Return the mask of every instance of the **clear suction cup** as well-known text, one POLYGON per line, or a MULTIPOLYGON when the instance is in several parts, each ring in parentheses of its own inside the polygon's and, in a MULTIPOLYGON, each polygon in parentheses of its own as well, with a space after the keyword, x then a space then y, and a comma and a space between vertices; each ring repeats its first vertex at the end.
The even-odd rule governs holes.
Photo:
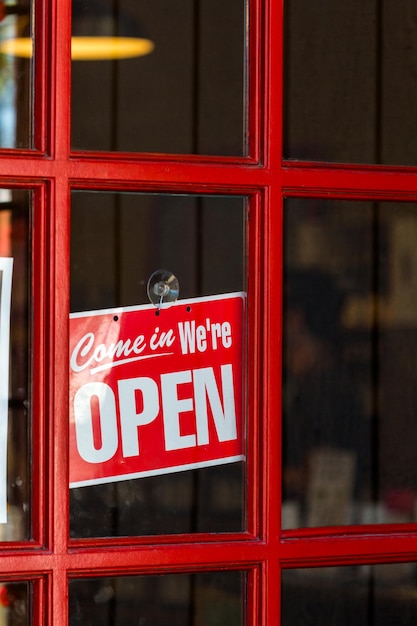
POLYGON ((179 294, 179 282, 173 273, 167 270, 157 270, 149 278, 147 286, 147 292, 149 299, 158 309, 163 308, 167 308, 177 301, 179 294))

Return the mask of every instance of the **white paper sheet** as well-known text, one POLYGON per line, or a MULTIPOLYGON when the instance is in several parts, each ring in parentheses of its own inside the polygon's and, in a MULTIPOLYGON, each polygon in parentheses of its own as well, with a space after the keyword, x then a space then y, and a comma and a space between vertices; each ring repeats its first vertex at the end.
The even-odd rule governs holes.
POLYGON ((9 364, 10 342, 10 314, 13 258, 8 258, 0 257, 0 523, 7 523, 7 445, 8 423, 9 387, 9 364))

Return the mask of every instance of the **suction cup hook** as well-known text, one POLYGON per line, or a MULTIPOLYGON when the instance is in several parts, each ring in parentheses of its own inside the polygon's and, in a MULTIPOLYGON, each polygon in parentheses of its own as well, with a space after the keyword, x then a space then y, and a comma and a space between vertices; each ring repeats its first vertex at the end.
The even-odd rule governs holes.
POLYGON ((158 309, 158 311, 162 308, 167 308, 177 301, 179 294, 179 282, 173 273, 167 270, 157 270, 149 278, 147 286, 147 292, 149 299, 158 309))

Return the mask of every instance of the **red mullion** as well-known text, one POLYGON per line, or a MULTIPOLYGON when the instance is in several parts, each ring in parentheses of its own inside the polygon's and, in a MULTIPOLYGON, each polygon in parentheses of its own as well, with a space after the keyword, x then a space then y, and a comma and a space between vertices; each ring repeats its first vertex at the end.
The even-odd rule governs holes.
POLYGON ((304 196, 334 198, 340 197, 369 200, 417 200, 417 170, 407 172, 394 168, 390 170, 384 170, 377 168, 349 168, 312 165, 301 167, 291 166, 287 163, 282 172, 283 185, 286 195, 300 195, 304 196))
POLYGON ((69 529, 69 510, 68 437, 69 433, 68 414, 69 391, 68 386, 69 375, 68 370, 69 300, 69 209, 70 199, 68 181, 64 175, 56 178, 51 186, 50 222, 53 227, 50 234, 51 271, 49 276, 51 288, 51 298, 50 302, 51 320, 49 332, 51 385, 50 400, 51 413, 50 418, 48 467, 50 478, 49 518, 51 529, 51 555, 54 565, 51 565, 52 577, 48 595, 48 603, 50 607, 50 624, 66 625, 68 616, 67 601, 68 596, 66 563, 69 529), (57 556, 65 557, 57 560, 57 556))
POLYGON ((75 552, 82 549, 100 551, 106 548, 113 550, 146 549, 149 547, 153 550, 157 545, 159 549, 165 549, 165 546, 174 546, 175 548, 182 545, 192 546, 207 545, 215 546, 218 544, 228 543, 232 542, 237 544, 245 543, 255 538, 251 534, 247 533, 225 533, 218 533, 172 534, 141 536, 102 537, 92 538, 71 538, 69 544, 70 551, 75 552))
POLYGON ((306 538, 294 540, 284 540, 281 545, 281 556, 283 564, 288 568, 298 567, 360 565, 364 564, 377 563, 408 562, 417 560, 417 535, 408 535, 400 532, 392 535, 371 534, 355 535, 342 538, 324 537, 313 539, 306 538))
POLYGON ((280 605, 281 595, 280 591, 281 583, 281 568, 280 570, 278 559, 270 559, 264 564, 263 569, 262 609, 261 623, 265 626, 278 626, 280 623, 280 605))
POLYGON ((411 541, 417 541, 417 525, 414 521, 409 523, 393 524, 386 523, 382 524, 362 525, 334 526, 313 527, 290 529, 283 531, 282 538, 284 541, 303 540, 315 540, 320 541, 322 537, 330 538, 334 541, 350 539, 354 537, 362 538, 370 535, 387 536, 402 536, 409 535, 411 541))
POLYGON ((304 187, 299 189, 284 189, 283 194, 284 198, 322 199, 323 200, 342 200, 356 202, 354 201, 375 202, 404 202, 417 203, 417 191, 394 189, 391 191, 371 190, 349 189, 322 189, 324 188, 317 189, 309 187, 304 187))
POLYGON ((53 574, 48 590, 48 592, 45 598, 47 602, 47 606, 44 611, 48 610, 48 624, 52 626, 65 626, 69 623, 68 614, 68 581, 67 572, 65 569, 55 568, 53 574))
POLYGON ((266 11, 265 52, 266 58, 265 67, 264 98, 266 113, 264 134, 265 140, 266 161, 272 172, 273 186, 281 184, 282 147, 283 137, 283 64, 284 14, 284 0, 265 0, 266 11))
MULTIPOLYGON (((265 336, 263 341, 264 359, 263 383, 264 387, 264 406, 266 427, 264 435, 263 448, 266 457, 264 471, 265 489, 264 498, 270 571, 275 571, 271 563, 278 563, 279 552, 281 485, 281 432, 282 340, 283 242, 282 154, 283 46, 283 1, 266 0, 265 61, 265 74, 264 95, 266 111, 265 124, 265 147, 267 163, 270 170, 269 182, 265 196, 265 209, 263 241, 264 250, 263 303, 265 336)), ((276 574, 269 584, 269 593, 276 597, 276 574)), ((276 613, 270 620, 270 624, 280 624, 276 613)))
POLYGON ((292 160, 287 158, 283 160, 283 169, 301 170, 312 169, 316 170, 341 171, 361 172, 368 174, 378 174, 383 176, 395 174, 404 175, 412 175, 417 173, 417 167, 413 165, 377 164, 348 162, 315 161, 301 160, 292 160))
POLYGON ((32 82, 32 90, 34 106, 33 116, 34 124, 34 146, 35 150, 45 153, 50 149, 47 122, 49 118, 49 100, 47 92, 47 87, 49 83, 50 68, 48 62, 51 57, 48 53, 49 43, 50 23, 47 0, 32 0, 33 4, 32 16, 34 16, 34 24, 33 28, 35 45, 34 48, 34 56, 32 64, 33 71, 32 82))
POLYGON ((281 466, 281 394, 282 372, 281 358, 282 350, 282 278, 283 274, 282 245, 282 200, 279 187, 270 187, 266 195, 265 209, 264 242, 263 303, 265 336, 263 340, 264 360, 263 382, 264 390, 264 401, 263 406, 265 425, 263 444, 263 454, 265 458, 264 474, 265 488, 264 498, 265 516, 267 523, 267 538, 275 547, 280 533, 281 466))
POLYGON ((252 191, 269 183, 270 177, 268 172, 261 167, 250 165, 223 164, 219 163, 214 164, 200 163, 185 158, 181 161, 161 161, 157 159, 150 161, 141 160, 135 161, 111 161, 79 160, 75 161, 71 159, 69 165, 69 175, 74 185, 82 187, 86 185, 98 188, 109 187, 113 185, 140 186, 145 189, 168 184, 172 189, 178 186, 198 186, 202 189, 208 185, 230 188, 237 187, 252 187, 252 191))
POLYGON ((282 201, 280 185, 276 184, 267 189, 264 242, 265 249, 264 282, 263 302, 265 335, 263 342, 264 358, 263 383, 264 387, 264 414, 265 428, 263 436, 263 450, 264 466, 263 470, 264 490, 263 503, 266 526, 266 546, 265 581, 263 626, 280 625, 279 601, 280 565, 280 545, 279 541, 281 521, 280 506, 282 494, 281 463, 282 365, 282 280, 283 275, 282 244, 282 201))
POLYGON ((264 56, 262 52, 264 40, 264 2, 260 0, 248 0, 246 11, 246 27, 245 31, 247 56, 246 63, 246 80, 245 103, 247 120, 248 148, 250 158, 257 163, 264 162, 264 136, 262 131, 265 126, 265 110, 266 92, 264 88, 264 56))
POLYGON ((44 625, 52 623, 50 616, 50 603, 47 601, 50 594, 50 576, 45 575, 34 581, 34 587, 32 597, 32 620, 34 624, 44 625))
POLYGON ((16 553, 15 546, 6 551, 2 551, 2 567, 1 576, 9 578, 13 577, 21 579, 52 571, 59 576, 61 571, 65 574, 70 571, 76 575, 92 575, 96 573, 117 572, 118 574, 135 571, 148 572, 158 568, 162 570, 179 569, 184 571, 209 568, 248 567, 266 560, 267 548, 264 542, 250 540, 235 542, 225 539, 215 543, 186 543, 161 545, 156 543, 150 546, 104 546, 100 549, 87 547, 60 552, 57 548, 54 555, 51 551, 29 550, 16 553))
POLYGON ((246 605, 246 611, 247 619, 243 622, 249 626, 257 626, 261 623, 262 607, 263 575, 263 565, 261 564, 246 570, 247 572, 247 582, 246 605))
POLYGON ((166 546, 144 551, 129 550, 123 551, 118 550, 97 552, 84 550, 69 555, 67 568, 68 576, 72 578, 87 578, 98 576, 148 575, 170 573, 192 573, 212 571, 237 570, 246 570, 258 567, 262 560, 263 549, 258 551, 253 544, 245 544, 244 548, 229 544, 225 542, 214 549, 209 546, 166 546))
POLYGON ((71 0, 49 0, 49 12, 51 28, 51 45, 50 56, 51 60, 50 77, 50 118, 49 139, 51 156, 59 161, 63 162, 63 167, 66 168, 69 153, 70 137, 71 62, 71 12, 72 4, 71 0))
POLYGON ((11 181, 16 182, 24 178, 27 180, 46 179, 55 174, 55 164, 50 160, 42 156, 37 155, 32 152, 14 150, 14 151, 1 149, 1 178, 5 181, 7 177, 7 185, 11 181))
POLYGON ((263 504, 265 520, 266 553, 263 568, 262 614, 261 621, 262 626, 279 626, 281 622, 280 610, 281 556, 279 539, 281 527, 280 505, 282 496, 281 427, 282 403, 282 330, 283 251, 282 143, 283 113, 283 18, 284 0, 265 0, 265 49, 264 105, 265 109, 264 134, 265 163, 269 169, 270 178, 265 196, 265 217, 263 241, 264 255, 264 287, 262 304, 265 334, 262 342, 264 355, 263 388, 265 429, 263 435, 263 504))
POLYGON ((116 575, 139 573, 145 574, 157 571, 205 571, 209 569, 233 569, 245 568, 261 563, 265 558, 267 550, 265 544, 256 541, 236 542, 224 540, 214 544, 200 543, 155 545, 136 549, 132 547, 105 547, 100 550, 89 548, 71 550, 65 560, 69 572, 75 576, 103 575, 109 573, 116 575))
POLYGON ((49 608, 49 623, 66 625, 68 621, 67 599, 68 595, 67 574, 65 565, 68 545, 69 524, 68 429, 68 330, 69 308, 69 217, 70 195, 68 182, 69 174, 71 75, 71 22, 72 0, 49 0, 51 27, 50 120, 50 146, 53 174, 51 189, 49 221, 51 225, 50 240, 50 283, 52 296, 49 303, 51 313, 49 331, 51 387, 50 391, 49 442, 48 467, 50 478, 50 497, 48 515, 50 526, 50 547, 53 559, 62 554, 65 558, 51 566, 52 576, 46 600, 49 608))
POLYGON ((67 548, 69 529, 69 513, 68 434, 69 427, 68 420, 68 382, 69 378, 68 367, 69 302, 69 260, 70 250, 69 217, 70 194, 66 179, 57 179, 51 186, 50 221, 54 226, 50 239, 51 261, 50 283, 52 292, 50 305, 51 311, 50 336, 51 356, 50 366, 51 378, 54 382, 51 391, 50 405, 54 413, 50 416, 50 470, 54 475, 53 498, 51 505, 51 520, 53 524, 53 549, 60 554, 65 553, 67 548))
POLYGON ((47 511, 50 498, 48 493, 49 475, 46 467, 45 458, 47 451, 47 429, 48 417, 46 407, 50 405, 47 391, 50 387, 49 373, 47 368, 49 343, 46 330, 49 324, 49 312, 48 305, 50 296, 48 292, 49 278, 47 269, 51 265, 48 256, 48 248, 49 230, 46 218, 46 209, 49 190, 43 185, 33 190, 33 208, 31 228, 32 232, 32 292, 33 326, 32 337, 33 347, 32 366, 31 439, 32 461, 31 465, 32 473, 32 500, 31 498, 33 540, 40 545, 47 545, 49 528, 47 511))
POLYGON ((264 332, 262 314, 262 294, 264 287, 264 260, 262 256, 263 248, 261 244, 264 226, 264 220, 265 192, 260 192, 250 199, 247 241, 248 255, 247 339, 246 365, 247 405, 247 516, 247 531, 254 536, 265 537, 265 517, 262 504, 264 483, 259 479, 262 475, 261 463, 263 458, 261 445, 263 432, 262 413, 263 400, 261 384, 262 360, 261 341, 264 332))
POLYGON ((171 153, 128 152, 86 151, 75 150, 71 152, 71 161, 76 162, 106 163, 111 162, 117 165, 121 163, 124 165, 145 162, 152 164, 159 164, 164 165, 173 163, 174 167, 178 164, 190 163, 199 166, 220 166, 222 167, 243 166, 253 167, 259 164, 258 160, 251 156, 223 156, 171 153))
POLYGON ((417 543, 416 526, 410 525, 371 526, 342 528, 323 528, 319 534, 304 532, 296 534, 296 531, 286 532, 280 547, 281 556, 286 567, 341 566, 374 563, 400 562, 417 560, 417 543))

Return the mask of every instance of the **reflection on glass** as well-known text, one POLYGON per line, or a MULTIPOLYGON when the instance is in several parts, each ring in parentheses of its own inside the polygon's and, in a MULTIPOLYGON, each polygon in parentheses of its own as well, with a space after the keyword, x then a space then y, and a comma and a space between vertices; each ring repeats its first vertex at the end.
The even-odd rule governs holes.
MULTIPOLYGON (((30 340, 29 331, 30 308, 29 293, 30 277, 29 192, 0 189, 0 257, 13 260, 13 268, 10 318, 8 427, 7 450, 7 523, 0 524, 0 541, 13 541, 30 538, 29 504, 30 500, 30 452, 29 429, 30 381, 29 344, 30 340)), ((7 323, 7 319, 1 319, 0 323, 7 323)))
MULTIPOLYGON (((0 148, 32 148, 32 115, 31 110, 32 104, 31 100, 32 86, 32 59, 16 56, 8 51, 8 46, 19 38, 24 38, 30 41, 32 30, 31 18, 32 12, 31 3, 24 0, 12 5, 8 3, 5 9, 5 17, 0 20, 0 148)), ((4 2, 0 2, 1 15, 4 8, 4 2)))
MULTIPOLYGON (((246 291, 246 199, 242 197, 176 196, 149 194, 126 194, 74 192, 72 198, 71 229, 71 310, 80 312, 123 306, 148 304, 147 281, 156 270, 166 268, 173 272, 180 284, 180 297, 177 304, 187 298, 246 291)), ((246 529, 245 504, 245 463, 237 462, 159 476, 151 476, 96 486, 85 486, 71 489, 71 537, 131 536, 174 533, 205 532, 240 532, 246 529)), ((200 367, 206 367, 203 354, 200 367)), ((192 410, 187 417, 194 419, 192 410)))
POLYGON ((241 156, 246 154, 246 135, 244 105, 245 41, 244 28, 245 0, 193 0, 189 2, 143 0, 139 3, 131 0, 101 0, 98 4, 88 0, 73 0, 73 14, 80 13, 86 16, 82 33, 86 34, 89 21, 86 13, 92 9, 98 14, 106 13, 114 24, 112 28, 115 34, 123 35, 124 23, 137 24, 138 36, 147 36, 154 46, 148 55, 116 60, 80 61, 73 59, 72 76, 72 149, 77 150, 92 150, 241 156))
POLYGON ((70 625, 82 624, 87 626, 99 624, 103 626, 124 626, 128 624, 141 624, 149 626, 165 626, 170 623, 174 626, 211 626, 215 624, 227 624, 227 626, 241 626, 245 623, 244 610, 246 579, 245 574, 238 572, 210 572, 195 574, 169 574, 161 576, 144 576, 71 580, 69 597, 70 607, 70 625))
POLYGON ((417 83, 415 79, 417 20, 414 0, 404 0, 400 8, 394 3, 381 0, 349 0, 338 4, 330 0, 306 2, 302 0, 289 0, 285 5, 286 36, 285 41, 285 86, 284 154, 286 158, 319 161, 417 165, 416 130, 416 117, 412 114, 417 104, 417 83))
POLYGON ((32 623, 30 611, 30 605, 31 585, 26 582, 0 582, 0 626, 28 626, 32 623))
POLYGON ((412 626, 416 623, 417 609, 416 563, 393 563, 378 565, 368 565, 353 567, 337 567, 291 570, 284 571, 282 575, 282 626, 335 626, 391 626, 396 623, 405 626, 412 626))
POLYGON ((415 392, 417 333, 417 318, 415 313, 417 265, 417 206, 412 204, 401 204, 289 199, 285 208, 285 292, 284 327, 283 476, 284 498, 282 516, 283 528, 331 525, 416 522, 417 476, 415 461, 417 431, 414 418, 417 399, 415 392))

